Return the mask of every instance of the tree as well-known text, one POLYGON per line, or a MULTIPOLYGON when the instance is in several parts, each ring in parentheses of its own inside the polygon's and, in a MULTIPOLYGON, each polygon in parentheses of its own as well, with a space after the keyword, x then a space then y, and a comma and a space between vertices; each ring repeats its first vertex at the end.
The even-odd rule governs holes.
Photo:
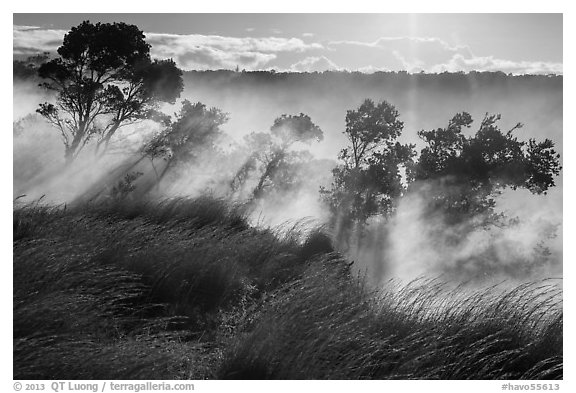
POLYGON ((112 137, 121 126, 143 120, 148 119, 168 124, 168 117, 158 110, 159 102, 165 102, 174 104, 183 89, 182 72, 177 67, 173 60, 155 60, 148 64, 135 68, 126 86, 121 89, 117 86, 112 86, 109 104, 112 111, 112 118, 101 131, 98 146, 103 144, 106 148, 112 137))
POLYGON ((278 138, 281 148, 287 148, 295 143, 300 142, 308 144, 315 140, 319 142, 323 139, 323 132, 318 126, 314 124, 309 116, 302 113, 298 115, 290 115, 284 114, 276 119, 270 129, 271 134, 277 138, 278 138))
POLYGON ((185 99, 179 112, 175 114, 176 120, 167 127, 164 131, 157 135, 144 147, 143 154, 153 160, 161 157, 165 162, 162 172, 158 174, 157 185, 172 170, 180 165, 193 162, 199 159, 202 153, 216 150, 218 141, 223 135, 220 127, 228 121, 228 115, 215 107, 209 109, 201 102, 193 103, 185 99))
POLYGON ((146 43, 144 34, 136 26, 123 23, 92 23, 86 21, 73 28, 65 35, 62 46, 57 49, 58 57, 43 64, 38 70, 39 76, 46 81, 40 85, 58 93, 56 103, 42 103, 37 111, 60 131, 65 148, 65 159, 68 164, 72 162, 83 148, 93 139, 98 138, 97 144, 105 149, 116 131, 123 125, 146 119, 166 121, 166 117, 158 112, 159 103, 164 102, 174 103, 183 89, 182 74, 172 60, 150 60, 150 45, 146 43))
POLYGON ((403 122, 398 119, 399 114, 394 106, 385 101, 376 104, 368 98, 355 110, 347 110, 345 134, 350 144, 339 153, 340 164, 333 170, 333 182, 330 189, 321 188, 321 194, 331 211, 333 218, 339 220, 339 228, 350 228, 354 223, 365 224, 370 217, 377 215, 389 216, 393 211, 397 200, 406 190, 402 175, 404 171, 409 176, 415 153, 413 145, 401 144, 398 140, 403 129, 403 122))
POLYGON ((140 197, 155 189, 159 189, 160 183, 188 164, 197 163, 204 154, 212 154, 217 153, 217 143, 223 135, 220 126, 228 120, 227 115, 217 108, 208 108, 200 102, 194 103, 184 99, 180 111, 174 114, 175 119, 161 131, 151 137, 140 149, 137 155, 128 157, 117 166, 101 176, 99 180, 94 182, 92 186, 77 198, 77 202, 92 201, 107 195, 114 197, 140 197))
POLYGON ((461 131, 472 126, 472 117, 464 111, 453 117, 446 127, 418 133, 425 144, 414 167, 414 181, 409 185, 408 193, 416 195, 421 203, 421 218, 434 224, 423 226, 422 231, 431 240, 430 244, 443 254, 450 254, 447 250, 458 251, 454 253, 455 263, 446 265, 446 274, 465 274, 467 278, 505 272, 514 276, 531 274, 534 270, 551 261, 551 251, 546 247, 547 241, 555 236, 556 225, 547 224, 539 234, 539 241, 534 243, 533 249, 517 255, 513 252, 506 252, 506 259, 502 260, 502 244, 506 241, 506 249, 525 248, 526 245, 510 243, 499 229, 513 228, 521 223, 517 217, 507 217, 502 213, 496 213, 497 196, 507 189, 524 188, 536 194, 544 193, 555 184, 554 179, 560 172, 560 155, 555 152, 553 142, 547 139, 541 142, 531 139, 524 143, 514 136, 514 131, 523 126, 519 123, 504 133, 498 126, 500 115, 486 114, 475 133, 468 137, 461 131), (474 245, 475 251, 472 256, 463 251, 462 244, 471 239, 470 234, 488 236, 489 241, 474 245))
POLYGON ((449 122, 447 127, 429 131, 421 131, 417 133, 426 145, 422 150, 414 169, 414 181, 410 187, 411 191, 421 193, 425 200, 427 214, 439 214, 448 225, 475 222, 482 225, 497 222, 500 217, 494 214, 495 198, 506 188, 525 188, 536 194, 545 193, 549 188, 555 186, 554 177, 558 175, 561 169, 559 161, 560 155, 555 152, 553 142, 547 139, 540 143, 531 138, 528 142, 519 141, 512 133, 523 126, 520 122, 503 134, 497 124, 501 115, 485 115, 475 135, 467 137, 462 134, 462 128, 470 128, 473 120, 467 112, 456 114, 449 122))
POLYGON ((246 144, 251 153, 236 174, 231 183, 231 188, 234 193, 242 188, 250 178, 256 177, 257 181, 252 190, 252 199, 260 199, 266 191, 272 189, 289 189, 297 183, 296 169, 304 160, 312 158, 306 152, 289 150, 297 143, 309 144, 315 140, 320 142, 323 138, 323 133, 319 126, 314 124, 308 115, 301 113, 297 115, 290 115, 284 114, 276 119, 270 129, 270 133, 251 133, 245 137, 246 144))

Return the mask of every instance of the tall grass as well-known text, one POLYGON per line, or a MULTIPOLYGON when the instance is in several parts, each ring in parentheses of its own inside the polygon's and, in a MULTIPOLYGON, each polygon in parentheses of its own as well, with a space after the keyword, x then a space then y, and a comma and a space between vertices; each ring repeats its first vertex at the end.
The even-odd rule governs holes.
POLYGON ((248 226, 239 208, 231 208, 219 200, 199 199, 193 200, 174 200, 155 203, 142 201, 131 204, 119 202, 71 207, 48 207, 37 204, 17 205, 14 211, 14 376, 20 378, 43 378, 154 377, 171 379, 177 377, 209 378, 215 367, 208 367, 211 358, 219 356, 218 330, 225 318, 227 331, 235 324, 233 315, 241 313, 236 309, 262 296, 263 291, 274 289, 298 276, 306 259, 300 255, 301 246, 292 239, 279 240, 269 231, 259 231, 248 226), (191 364, 199 350, 203 360, 191 364), (174 362, 182 365, 174 369, 174 362))
POLYGON ((127 201, 60 207, 16 203, 14 210, 14 379, 86 379, 319 378, 543 379, 562 378, 562 314, 560 289, 549 282, 529 284, 509 290, 494 288, 470 293, 461 288, 452 289, 436 281, 415 282, 405 287, 389 282, 379 292, 365 286, 364 280, 351 274, 350 263, 334 252, 329 238, 320 231, 282 230, 258 229, 248 226, 243 206, 232 206, 221 200, 208 197, 196 199, 178 199, 159 202, 127 201))
POLYGON ((352 280, 343 280, 343 275, 325 260, 307 270, 304 276, 276 295, 258 322, 241 333, 219 370, 219 377, 235 379, 476 379, 549 379, 562 378, 562 313, 559 289, 553 284, 528 284, 509 290, 478 290, 471 293, 461 288, 451 290, 444 284, 431 281, 415 282, 400 288, 389 282, 390 288, 375 292, 352 280))

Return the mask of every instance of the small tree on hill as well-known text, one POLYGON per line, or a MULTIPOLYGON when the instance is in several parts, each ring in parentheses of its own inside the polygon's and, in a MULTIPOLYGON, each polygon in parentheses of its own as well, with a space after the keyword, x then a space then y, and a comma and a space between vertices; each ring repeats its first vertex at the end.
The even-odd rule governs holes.
POLYGON ((367 98, 357 110, 348 110, 346 117, 346 129, 344 133, 351 144, 339 153, 340 164, 333 170, 333 182, 330 189, 321 188, 321 194, 330 209, 333 217, 339 221, 340 228, 349 228, 355 223, 362 225, 371 217, 377 215, 390 215, 393 211, 397 200, 405 191, 406 187, 402 176, 404 172, 410 178, 414 154, 414 145, 402 144, 398 141, 403 128, 403 122, 398 119, 399 115, 395 107, 384 100, 377 104, 367 98))
POLYGON ((252 191, 252 197, 256 199, 261 198, 266 191, 273 188, 287 190, 294 186, 297 181, 295 168, 305 160, 310 158, 305 152, 289 150, 298 142, 308 144, 315 140, 320 142, 323 138, 323 132, 318 126, 314 124, 309 116, 302 113, 298 115, 283 115, 275 119, 269 133, 252 133, 245 138, 246 144, 251 153, 248 158, 236 174, 231 183, 232 192, 237 191, 242 188, 249 178, 256 176, 257 181, 252 191))
POLYGON ((228 115, 217 108, 208 108, 200 102, 194 103, 184 99, 181 109, 176 115, 176 120, 169 125, 165 130, 154 137, 144 148, 143 155, 154 160, 159 157, 165 161, 164 169, 158 175, 157 184, 171 171, 180 165, 194 162, 199 159, 201 154, 210 151, 216 151, 218 139, 222 137, 223 133, 220 127, 228 121, 228 115))

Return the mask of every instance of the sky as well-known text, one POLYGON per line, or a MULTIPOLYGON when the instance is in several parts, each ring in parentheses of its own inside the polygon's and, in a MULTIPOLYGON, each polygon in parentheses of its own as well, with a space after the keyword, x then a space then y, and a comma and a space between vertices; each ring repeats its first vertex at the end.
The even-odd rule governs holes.
POLYGON ((304 72, 332 70, 342 70, 366 72, 403 70, 413 72, 499 71, 516 74, 563 74, 562 34, 563 28, 563 14, 287 14, 33 14, 13 14, 13 56, 19 59, 44 51, 54 52, 61 43, 64 35, 69 29, 85 20, 93 22, 124 22, 137 25, 145 34, 154 58, 173 58, 183 70, 227 69, 268 70, 304 72))

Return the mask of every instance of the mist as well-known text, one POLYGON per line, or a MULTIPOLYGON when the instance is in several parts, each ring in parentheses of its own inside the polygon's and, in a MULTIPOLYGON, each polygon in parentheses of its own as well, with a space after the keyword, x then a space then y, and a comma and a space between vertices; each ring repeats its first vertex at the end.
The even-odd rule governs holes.
MULTIPOLYGON (((280 112, 307 112, 326 133, 326 139, 310 149, 317 157, 334 158, 347 142, 343 134, 346 110, 356 108, 364 98, 390 101, 399 111, 405 128, 400 140, 421 147, 422 143, 416 135, 417 131, 443 127, 455 113, 467 110, 478 123, 486 113, 502 113, 500 125, 503 130, 510 129, 519 121, 525 126, 515 132, 520 140, 551 138, 562 158, 562 77, 507 76, 501 74, 445 74, 437 75, 383 74, 363 75, 356 73, 291 74, 237 73, 221 71, 203 73, 187 72, 185 96, 193 96, 202 101, 218 104, 235 115, 224 128, 232 135, 240 136, 254 129, 262 129, 280 112)), ((422 197, 417 194, 402 199, 396 215, 387 225, 372 223, 368 241, 371 246, 351 254, 359 271, 364 271, 372 281, 380 282, 391 277, 400 277, 406 280, 421 276, 443 275, 451 279, 492 281, 505 280, 526 280, 562 275, 562 176, 558 176, 555 186, 545 195, 534 195, 525 190, 507 190, 497 198, 497 210, 519 222, 507 228, 474 231, 456 247, 449 247, 440 239, 434 239, 429 233, 433 230, 441 232, 449 228, 439 228, 441 219, 422 218, 422 197), (531 266, 536 243, 550 251, 542 265, 531 266), (482 263, 482 268, 474 268, 478 258, 491 260, 493 265, 482 263)), ((314 189, 298 197, 314 201, 314 189)), ((303 209, 294 209, 288 204, 286 210, 305 213, 303 209)), ((322 217, 321 210, 317 209, 315 216, 322 217)), ((273 217, 277 214, 272 210, 267 214, 273 217)), ((474 126, 464 133, 472 134, 474 126)))
POLYGON ((508 226, 500 227, 478 228, 469 233, 464 227, 471 223, 450 227, 444 224, 442 217, 427 217, 424 213, 425 202, 421 194, 415 193, 402 199, 397 212, 389 226, 389 246, 383 262, 390 266, 390 276, 408 280, 417 277, 441 276, 459 282, 468 281, 480 281, 494 283, 503 280, 518 282, 532 281, 546 277, 562 277, 562 249, 561 220, 548 214, 555 210, 555 206, 543 206, 539 209, 514 212, 514 216, 507 216, 518 220, 508 226), (454 245, 453 238, 458 238, 458 242, 454 245), (542 247, 548 247, 547 252, 543 251, 542 247))
MULTIPOLYGON (((498 74, 448 74, 434 75, 334 73, 303 74, 242 73, 227 71, 185 72, 185 90, 181 98, 215 107, 228 114, 229 120, 221 126, 223 133, 216 142, 216 149, 199 146, 194 160, 180 165, 159 183, 154 181, 167 164, 162 158, 142 158, 141 147, 161 131, 161 126, 149 121, 121 128, 103 159, 88 144, 70 168, 64 167, 63 146, 57 131, 34 112, 39 104, 52 98, 29 82, 14 80, 14 197, 29 201, 42 200, 57 204, 85 202, 107 195, 129 173, 138 173, 134 187, 158 198, 196 197, 208 194, 237 203, 248 203, 251 224, 262 227, 280 228, 304 221, 310 226, 326 227, 330 215, 319 196, 319 187, 330 185, 338 151, 347 145, 344 131, 346 111, 357 107, 366 98, 388 101, 398 109, 404 128, 401 140, 422 147, 416 132, 445 126, 456 112, 468 111, 478 124, 486 112, 502 114, 501 128, 506 131, 519 121, 526 125, 516 132, 520 140, 551 138, 562 156, 562 77, 509 76, 498 74), (232 191, 230 183, 252 154, 243 138, 252 132, 267 133, 276 118, 282 115, 305 113, 323 130, 324 140, 306 145, 296 145, 289 151, 311 155, 294 167, 294 178, 299 179, 291 188, 268 192, 264 197, 247 202, 259 174, 254 173, 244 182, 244 189, 232 191)), ((562 175, 548 194, 537 196, 522 190, 506 190, 497 200, 497 211, 516 221, 507 227, 472 230, 455 243, 450 240, 461 232, 459 228, 444 226, 442 217, 426 216, 423 211, 424 193, 413 192, 401 198, 394 215, 387 221, 377 217, 370 221, 365 239, 356 243, 354 230, 347 241, 353 246, 346 250, 335 243, 354 263, 356 270, 376 286, 392 278, 408 281, 418 277, 440 277, 459 282, 491 283, 505 280, 526 281, 562 275, 562 175)), ((168 114, 177 112, 179 103, 161 108, 168 114)), ((330 230, 335 239, 339 237, 337 227, 330 230)), ((435 186, 423 183, 422 188, 435 186)))
POLYGON ((396 107, 404 124, 402 137, 405 142, 422 144, 416 134, 418 130, 443 127, 454 114, 467 110, 478 122, 486 112, 502 114, 501 128, 506 130, 521 121, 526 126, 517 132, 522 139, 548 137, 555 141, 558 152, 562 155, 562 76, 507 76, 502 73, 437 74, 377 73, 372 74, 328 72, 322 73, 285 73, 214 71, 199 72, 192 71, 184 73, 185 87, 182 97, 217 107, 232 114, 231 120, 222 128, 235 139, 252 131, 267 129, 279 113, 307 113, 327 136, 324 141, 310 149, 319 157, 334 159, 341 148, 347 144, 343 134, 346 111, 357 108, 364 99, 370 98, 376 101, 386 100, 396 107))

